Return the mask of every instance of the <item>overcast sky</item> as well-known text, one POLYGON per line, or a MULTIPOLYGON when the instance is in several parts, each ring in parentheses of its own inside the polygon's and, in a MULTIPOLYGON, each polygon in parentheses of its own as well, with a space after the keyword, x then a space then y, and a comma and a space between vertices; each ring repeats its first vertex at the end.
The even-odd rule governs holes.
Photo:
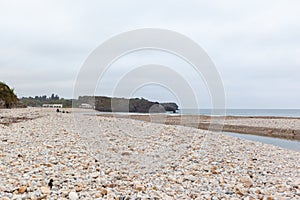
MULTIPOLYGON (((145 1, 135 0, 121 1, 117 0, 97 1, 56 0, 42 1, 30 1, 0 0, 0 79, 14 88, 18 96, 50 95, 54 93, 66 98, 72 98, 74 82, 82 65, 92 51, 103 42, 113 36, 126 31, 141 28, 159 28, 172 30, 184 34, 199 44, 207 53, 215 64, 222 78, 226 94, 226 103, 228 108, 300 108, 300 1, 284 0, 280 1, 272 0, 257 0, 241 1, 237 0, 217 1, 201 1, 197 0, 181 1, 171 0, 145 1)), ((131 55, 115 63, 115 72, 122 64, 130 68, 131 64, 154 62, 149 58, 155 58, 156 63, 168 61, 168 65, 180 66, 180 61, 162 53, 145 52, 141 54, 131 55), (135 58, 139 58, 139 62, 135 62, 135 58)), ((155 100, 166 101, 173 99, 166 89, 163 93, 155 86, 148 86, 136 92, 135 96, 142 96, 155 100)), ((107 90, 97 90, 96 95, 102 95, 109 94, 110 80, 116 79, 121 73, 112 73, 107 75, 103 82, 107 84, 107 90)), ((201 107, 209 107, 209 94, 201 86, 197 95, 203 98, 201 107)))

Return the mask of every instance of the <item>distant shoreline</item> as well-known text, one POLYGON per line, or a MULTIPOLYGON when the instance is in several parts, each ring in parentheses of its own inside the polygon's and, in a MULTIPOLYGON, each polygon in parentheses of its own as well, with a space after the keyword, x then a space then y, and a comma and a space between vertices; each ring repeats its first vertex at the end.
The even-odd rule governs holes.
POLYGON ((300 109, 227 109, 223 110, 213 109, 182 109, 178 111, 178 114, 205 115, 211 115, 218 116, 222 115, 231 116, 262 116, 291 117, 299 117, 300 119, 300 109))
MULTIPOLYGON (((198 115, 194 115, 174 114, 168 113, 152 114, 150 115, 146 113, 122 113, 100 112, 94 110, 86 109, 75 109, 67 108, 67 110, 73 110, 76 112, 82 112, 88 115, 93 114, 99 116, 106 117, 127 118, 149 122, 162 123, 162 124, 187 126, 205 130, 217 131, 221 130, 225 132, 229 132, 246 134, 264 136, 300 141, 300 117, 267 116, 224 116, 226 117, 218 116, 198 115), (218 122, 221 118, 224 118, 224 123, 223 127, 217 123, 211 123, 211 119, 213 122, 214 120, 218 122)), ((2 116, 0 120, 0 124, 4 125, 8 125, 12 123, 15 123, 32 119, 28 118, 21 115, 17 118, 13 118, 2 116)), ((42 113, 38 114, 33 119, 37 117, 41 117, 42 113)), ((47 108, 40 108, 41 111, 47 108)), ((5 111, 5 109, 1 111, 5 111)))
POLYGON ((300 141, 300 118, 298 117, 265 116, 224 116, 226 117, 218 116, 196 115, 165 114, 166 119, 161 117, 162 115, 151 114, 151 115, 147 114, 139 115, 133 114, 125 115, 127 114, 110 113, 104 114, 100 113, 102 114, 97 114, 97 116, 107 117, 126 118, 150 122, 161 123, 171 125, 179 125, 214 131, 222 129, 222 131, 264 136, 300 141), (217 121, 222 118, 224 118, 224 123, 223 127, 217 123, 211 123, 211 121, 217 121), (161 119, 161 121, 154 119, 156 118, 161 119))

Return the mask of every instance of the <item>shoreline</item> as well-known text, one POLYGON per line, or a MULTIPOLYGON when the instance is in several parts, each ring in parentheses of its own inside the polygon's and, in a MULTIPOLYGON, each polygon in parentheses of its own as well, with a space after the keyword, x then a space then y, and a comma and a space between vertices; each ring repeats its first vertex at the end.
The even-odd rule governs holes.
POLYGON ((218 131, 221 127, 223 132, 231 132, 254 135, 265 136, 276 138, 280 138, 284 139, 300 141, 300 117, 291 117, 269 116, 224 116, 226 117, 218 116, 196 115, 162 115, 150 114, 138 115, 133 114, 125 115, 127 114, 109 113, 101 114, 103 113, 95 115, 105 117, 127 118, 149 122, 159 123, 171 125, 180 125, 185 126, 192 127, 205 130, 218 131), (223 127, 218 123, 211 123, 211 122, 223 120, 221 119, 224 118, 224 123, 223 127), (291 121, 294 126, 291 126, 291 121), (155 120, 156 117, 159 120, 155 120))
MULTIPOLYGON (((109 112, 101 113, 97 113, 99 111, 83 109, 65 108, 65 110, 77 113, 84 113, 88 115, 93 112, 93 115, 104 117, 127 118, 149 122, 171 125, 178 125, 219 132, 221 130, 225 132, 229 132, 262 136, 291 140, 300 141, 300 117, 269 116, 218 116, 175 114, 152 114, 142 113, 144 114, 136 113, 113 113, 109 112), (223 122, 221 126, 219 122, 223 122)), ((44 112, 40 113, 36 110, 43 111, 52 111, 52 108, 17 108, 13 109, 1 109, 0 114, 0 125, 7 126, 11 124, 34 119, 45 116, 44 112), (16 110, 20 113, 16 116, 9 115, 10 111, 16 110), (32 110, 33 112, 30 116, 26 116, 27 110, 32 110)))

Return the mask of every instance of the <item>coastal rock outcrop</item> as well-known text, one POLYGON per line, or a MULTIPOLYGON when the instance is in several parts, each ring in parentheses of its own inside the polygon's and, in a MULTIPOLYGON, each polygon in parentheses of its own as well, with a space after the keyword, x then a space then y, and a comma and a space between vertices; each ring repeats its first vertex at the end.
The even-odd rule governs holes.
POLYGON ((0 109, 3 108, 22 108, 26 107, 17 97, 14 92, 14 89, 11 89, 9 86, 2 82, 0 82, 0 109))
POLYGON ((175 113, 178 109, 178 105, 175 103, 165 103, 153 102, 143 98, 133 98, 129 99, 123 98, 110 97, 100 96, 83 96, 79 97, 78 102, 82 104, 86 103, 90 105, 95 108, 95 110, 101 111, 104 112, 129 112, 146 113, 150 112, 157 113, 169 112, 173 112, 175 113))

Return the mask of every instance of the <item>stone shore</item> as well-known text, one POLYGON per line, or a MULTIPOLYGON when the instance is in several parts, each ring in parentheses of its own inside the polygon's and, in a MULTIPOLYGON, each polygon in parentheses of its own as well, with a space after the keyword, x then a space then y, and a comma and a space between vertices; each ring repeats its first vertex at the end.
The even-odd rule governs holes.
POLYGON ((235 116, 217 117, 213 117, 202 115, 199 116, 195 115, 158 115, 152 114, 151 116, 147 115, 138 115, 132 114, 129 116, 116 114, 114 115, 109 113, 107 114, 101 114, 100 116, 112 117, 121 118, 128 118, 151 122, 167 124, 172 125, 180 125, 202 129, 206 130, 234 132, 239 133, 252 134, 264 136, 275 137, 280 138, 300 141, 300 118, 284 117, 277 117, 267 116, 263 117, 255 116, 235 116))
POLYGON ((54 109, 39 109, 28 108, 25 109, 0 110, 0 199, 69 199, 73 200, 80 199, 214 199, 260 199, 264 200, 281 199, 300 199, 300 152, 283 149, 272 145, 249 141, 195 128, 172 125, 164 125, 129 119, 85 115, 74 111, 70 113, 56 113, 54 109))

